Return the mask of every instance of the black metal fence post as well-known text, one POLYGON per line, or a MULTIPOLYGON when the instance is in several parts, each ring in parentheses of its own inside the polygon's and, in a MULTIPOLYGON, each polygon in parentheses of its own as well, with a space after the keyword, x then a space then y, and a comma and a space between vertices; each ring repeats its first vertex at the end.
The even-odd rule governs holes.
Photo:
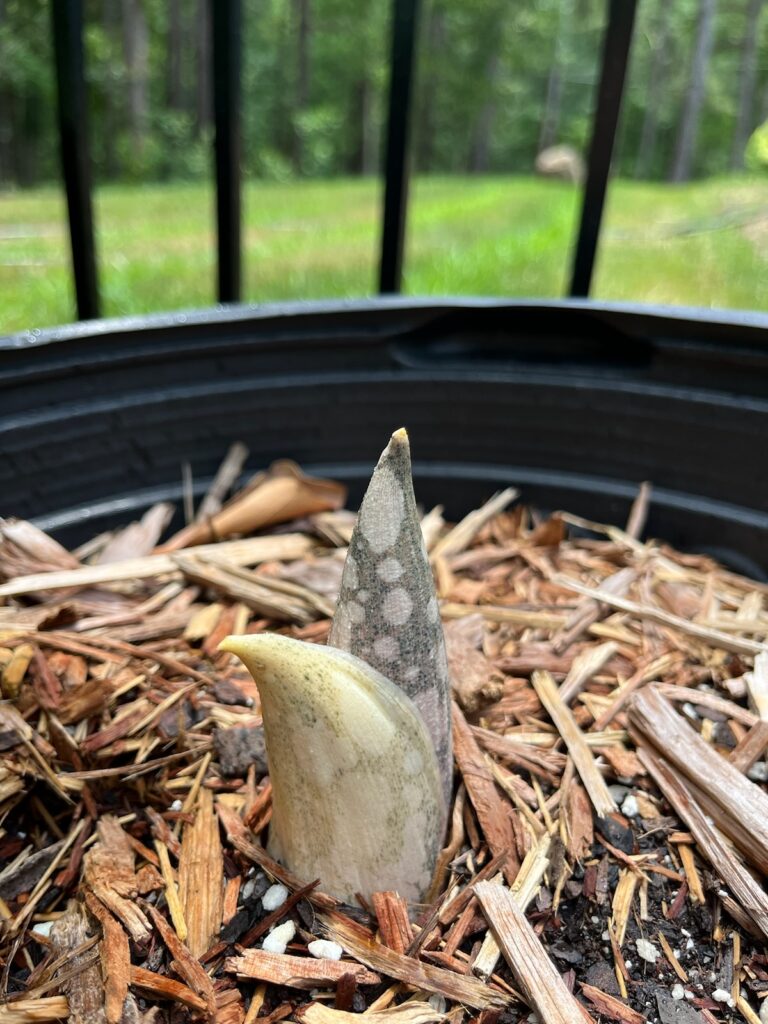
POLYGON ((78 319, 96 319, 99 315, 99 301, 91 193, 92 189, 87 122, 87 107, 84 74, 82 0, 51 0, 52 27, 56 69, 58 123, 62 168, 67 201, 72 259, 78 319))
POLYGON ((401 289, 410 166, 410 126, 412 105, 416 39, 420 0, 394 0, 388 120, 387 125, 384 208, 383 213, 379 281, 379 292, 384 293, 397 293, 401 289))
POLYGON ((213 38, 213 89, 214 97, 216 192, 218 254, 218 297, 220 302, 235 302, 241 299, 242 250, 241 241, 241 132, 240 99, 242 9, 241 0, 210 0, 213 38))
POLYGON ((587 177, 584 189, 580 227, 574 257, 570 293, 574 297, 585 297, 589 294, 601 224, 603 209, 631 44, 636 8, 636 0, 609 0, 608 20, 603 43, 602 66, 589 153, 587 177))

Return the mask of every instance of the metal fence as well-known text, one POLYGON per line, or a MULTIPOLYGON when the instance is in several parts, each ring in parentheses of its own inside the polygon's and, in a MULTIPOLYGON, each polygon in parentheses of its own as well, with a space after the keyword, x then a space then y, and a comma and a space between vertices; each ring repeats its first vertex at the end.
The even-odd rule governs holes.
MULTIPOLYGON (((100 316, 97 256, 92 215, 92 186, 86 106, 83 41, 83 0, 51 0, 58 97, 58 125, 67 205, 78 318, 89 319, 100 316)), ((242 0, 211 0, 214 136, 216 179, 218 298, 222 303, 241 300, 242 243, 240 147, 242 0)), ((392 0, 393 7, 385 165, 385 186, 378 276, 380 293, 389 294, 401 291, 409 187, 411 118, 420 0, 392 0)), ((572 266, 570 296, 585 297, 589 294, 632 36, 637 0, 607 0, 607 17, 580 222, 572 266)))

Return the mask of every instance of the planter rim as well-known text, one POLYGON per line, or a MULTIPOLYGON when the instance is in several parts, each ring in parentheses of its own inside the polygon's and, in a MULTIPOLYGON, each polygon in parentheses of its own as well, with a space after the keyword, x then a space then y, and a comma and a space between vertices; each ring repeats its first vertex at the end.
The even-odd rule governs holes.
POLYGON ((83 340, 117 333, 136 332, 200 326, 224 326, 277 319, 321 316, 330 314, 353 315, 415 310, 437 314, 450 311, 491 310, 526 313, 537 311, 615 316, 638 323, 667 321, 694 323, 706 327, 728 327, 768 332, 768 313, 703 307, 651 305, 635 302, 613 302, 585 299, 552 299, 469 296, 404 296, 398 295, 348 299, 287 301, 283 302, 219 304, 211 307, 83 321, 47 328, 34 328, 0 337, 0 351, 41 347, 70 340, 83 340))

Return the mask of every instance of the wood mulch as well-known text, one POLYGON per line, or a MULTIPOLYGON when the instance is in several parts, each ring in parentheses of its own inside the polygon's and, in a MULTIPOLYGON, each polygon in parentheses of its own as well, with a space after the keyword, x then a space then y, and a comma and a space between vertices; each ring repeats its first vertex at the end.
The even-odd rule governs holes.
POLYGON ((68 1020, 76 1022, 176 1022, 349 1024, 352 1014, 370 1013, 390 1024, 537 1021, 547 1024, 607 1020, 625 1024, 741 1020, 755 1024, 768 988, 768 899, 763 888, 768 868, 768 587, 654 540, 640 540, 650 492, 643 488, 626 528, 591 523, 563 513, 544 519, 504 495, 453 528, 434 510, 424 522, 438 585, 454 682, 455 794, 446 843, 423 906, 407 906, 395 892, 377 893, 371 905, 341 906, 312 878, 295 878, 265 852, 271 804, 257 689, 235 656, 216 650, 226 634, 272 630, 321 644, 327 635, 353 519, 342 507, 343 489, 315 483, 283 464, 219 513, 220 498, 242 464, 241 452, 195 526, 159 548, 169 509, 158 505, 138 523, 69 552, 29 523, 0 519, 0 1024, 68 1020), (268 931, 291 921, 285 954, 261 948, 268 931), (339 943, 343 959, 309 955, 316 938, 339 943))

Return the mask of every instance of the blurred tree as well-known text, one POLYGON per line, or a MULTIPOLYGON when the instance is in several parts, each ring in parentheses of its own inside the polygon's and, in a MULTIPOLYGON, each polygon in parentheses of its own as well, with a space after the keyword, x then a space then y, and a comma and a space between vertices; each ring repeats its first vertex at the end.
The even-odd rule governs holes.
POLYGON ((755 125, 754 112, 755 90, 758 67, 757 58, 757 48, 760 16, 762 11, 764 0, 749 0, 746 16, 741 52, 738 98, 738 108, 730 163, 732 169, 739 170, 744 166, 744 156, 746 144, 755 125))
POLYGON ((701 114, 704 103, 707 80, 707 75, 715 37, 715 18, 717 7, 717 0, 701 0, 693 58, 690 82, 685 98, 670 178, 678 183, 690 179, 701 114))
MULTIPOLYGON (((536 153, 549 144, 567 143, 584 153, 589 133, 607 0, 527 0, 519 5, 496 0, 424 0, 418 54, 414 141, 415 165, 420 172, 532 173, 536 153)), ((390 0, 243 0, 243 160, 248 175, 276 178, 374 173, 379 170, 388 78, 390 0)), ((721 173, 740 167, 746 141, 757 123, 768 115, 768 2, 760 0, 641 0, 614 167, 617 173, 655 179, 721 173)), ((211 175, 210 4, 219 0, 84 0, 93 157, 98 180, 191 178, 211 175)), ((0 0, 0 185, 28 185, 59 178, 49 0, 0 0)))

